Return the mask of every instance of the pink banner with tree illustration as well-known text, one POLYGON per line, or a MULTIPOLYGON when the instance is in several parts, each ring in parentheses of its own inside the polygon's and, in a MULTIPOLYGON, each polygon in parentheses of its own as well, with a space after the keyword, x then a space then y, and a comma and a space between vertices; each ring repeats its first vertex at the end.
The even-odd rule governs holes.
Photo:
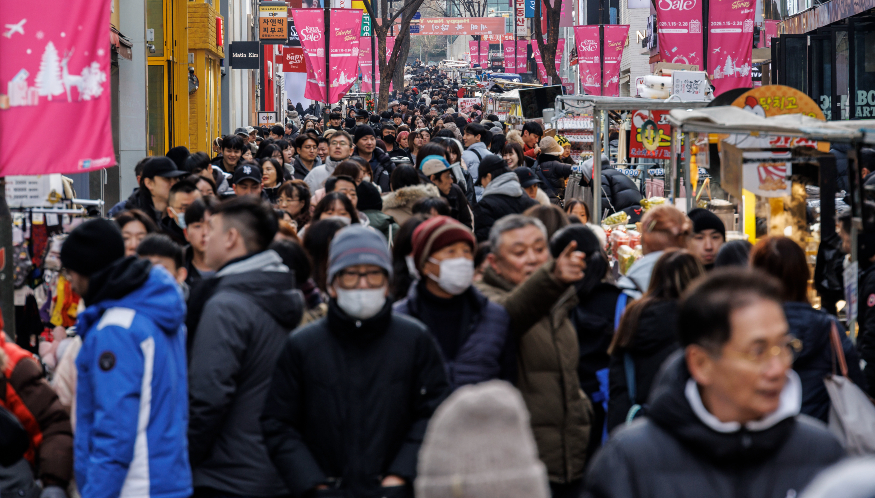
POLYGON ((95 2, 87 0, 48 0, 37 7, 27 2, 3 2, 0 8, 0 25, 5 26, 0 39, 0 158, 0 176, 60 173, 82 173, 116 165, 111 128, 110 54, 108 26, 111 2, 95 2), (64 145, 47 146, 44 134, 33 132, 47 125, 64 132, 64 145), (43 15, 47 11, 58 15, 43 15))
POLYGON ((326 102, 326 79, 325 71, 326 67, 324 29, 324 13, 322 9, 293 9, 292 13, 304 53, 307 70, 307 82, 305 88, 305 98, 322 102, 326 102))
POLYGON ((331 27, 331 33, 329 41, 330 72, 331 76, 330 89, 330 103, 339 102, 341 98, 357 80, 358 72, 359 43, 362 17, 362 11, 358 9, 331 9, 330 15, 331 27))
POLYGON ((472 64, 478 64, 482 67, 486 67, 488 64, 488 60, 489 42, 484 40, 478 41, 472 39, 469 43, 469 51, 472 64))
POLYGON ((708 68, 711 75, 711 81, 715 88, 714 95, 719 95, 731 89, 743 87, 747 88, 752 86, 752 49, 756 0, 711 0, 709 8, 709 41, 708 68))
POLYGON ((662 62, 697 65, 699 69, 703 68, 703 54, 702 7, 699 0, 657 0, 656 4, 658 24, 658 42, 660 55, 662 62))
POLYGON ((514 40, 507 41, 503 41, 502 45, 504 60, 504 67, 505 73, 518 73, 516 66, 516 44, 514 40))
POLYGON ((362 77, 362 82, 361 86, 362 92, 369 93, 374 91, 373 83, 373 79, 377 71, 373 69, 372 53, 371 48, 371 37, 361 37, 359 44, 359 66, 362 77))
POLYGON ((606 25, 604 28, 604 39, 605 43, 604 54, 604 62, 605 96, 619 96, 619 77, 623 51, 626 44, 630 25, 606 25))
POLYGON ((575 26, 574 30, 575 42, 577 50, 580 78, 582 93, 590 95, 602 95, 601 86, 601 74, 600 51, 599 28, 596 24, 586 26, 575 26))
POLYGON ((528 41, 524 40, 518 40, 516 48, 516 65, 518 73, 527 73, 527 68, 528 41))
MULTIPOLYGON (((394 48, 396 38, 393 36, 386 36, 386 59, 387 61, 391 58, 394 48)), ((374 91, 378 91, 381 79, 379 66, 380 62, 378 56, 376 60, 377 67, 376 68, 376 86, 374 91)), ((389 91, 392 91, 393 85, 390 81, 389 91)))

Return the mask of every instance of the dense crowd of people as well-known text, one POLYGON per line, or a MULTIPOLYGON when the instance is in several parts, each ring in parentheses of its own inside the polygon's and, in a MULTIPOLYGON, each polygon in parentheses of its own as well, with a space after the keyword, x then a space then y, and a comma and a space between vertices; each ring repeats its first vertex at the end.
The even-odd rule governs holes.
POLYGON ((71 231, 59 253, 64 277, 83 301, 73 339, 48 380, 30 354, 0 335, 0 363, 6 388, 0 419, 0 495, 44 497, 323 497, 512 498, 722 496, 799 497, 817 474, 846 457, 845 442, 827 429, 833 400, 822 379, 834 373, 837 354, 846 361, 848 379, 868 393, 871 375, 836 317, 811 306, 807 255, 796 242, 781 236, 728 244, 722 220, 703 208, 684 213, 669 205, 655 206, 640 214, 642 255, 620 279, 615 278, 602 228, 592 224, 588 204, 565 196, 565 179, 578 172, 584 185, 601 181, 604 207, 610 212, 627 209, 641 199, 606 159, 601 180, 571 160, 569 142, 532 121, 516 130, 476 107, 459 113, 455 88, 425 71, 421 91, 406 91, 382 113, 338 108, 270 128, 241 128, 215 141, 215 157, 178 147, 137 164, 138 188, 103 219, 88 220, 71 231))

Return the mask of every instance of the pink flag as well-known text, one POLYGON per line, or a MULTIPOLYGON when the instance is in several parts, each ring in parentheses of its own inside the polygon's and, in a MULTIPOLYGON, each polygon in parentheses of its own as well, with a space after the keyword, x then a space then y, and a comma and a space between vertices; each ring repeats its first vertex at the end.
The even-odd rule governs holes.
POLYGON ((703 65, 702 7, 698 0, 657 0, 658 42, 662 62, 698 65, 701 70, 703 65))
POLYGON ((361 37, 359 44, 359 65, 362 75, 362 84, 361 86, 362 92, 369 93, 374 91, 374 88, 372 79, 374 74, 371 53, 371 37, 361 37))
POLYGON ((516 61, 517 73, 527 73, 527 63, 528 41, 524 40, 518 40, 516 48, 516 61))
POLYGON ((0 44, 0 176, 60 173, 82 173, 116 165, 112 139, 111 114, 109 23, 111 2, 95 2, 87 0, 48 0, 38 8, 27 2, 4 2, 0 8, 0 26, 5 26, 0 44), (48 124, 63 131, 63 141, 48 147, 44 134, 33 132, 48 124), (54 12, 59 15, 41 15, 41 12, 54 12))
MULTIPOLYGON (((561 65, 562 57, 564 52, 565 44, 565 39, 559 39, 557 47, 555 61, 555 65, 557 73, 559 73, 561 65)), ((555 85, 559 83, 554 82, 555 85)))
MULTIPOLYGON (((534 40, 532 44, 534 57, 536 62, 538 72, 539 80, 543 83, 547 81, 547 72, 543 63, 542 56, 538 43, 534 40)), ((560 69, 562 54, 564 49, 565 41, 564 39, 559 39, 558 41, 555 62, 555 66, 558 73, 560 69)), ((552 84, 560 84, 559 82, 555 82, 552 84)))
POLYGON ((358 9, 331 9, 330 16, 331 21, 330 54, 331 80, 330 87, 330 103, 336 103, 349 89, 357 79, 358 71, 359 42, 362 16, 362 11, 358 9))
POLYGON ((504 69, 506 73, 517 73, 516 66, 516 57, 515 42, 512 40, 508 41, 503 41, 504 69))
POLYGON ((778 25, 781 21, 771 20, 765 20, 760 36, 760 40, 758 48, 771 48, 771 39, 778 36, 778 25))
POLYGON ((710 0, 709 47, 714 47, 708 53, 708 67, 712 83, 715 88, 713 95, 717 96, 730 89, 752 86, 752 48, 755 6, 756 0, 710 0))
POLYGON ((605 96, 619 96, 619 78, 622 56, 630 27, 629 25, 604 25, 604 74, 605 96))
POLYGON ((601 74, 600 53, 599 26, 587 25, 589 26, 574 26, 574 32, 578 58, 580 77, 580 81, 582 92, 589 95, 602 95, 601 84, 601 74))
POLYGON ((322 9, 293 9, 292 14, 304 52, 305 60, 307 67, 307 83, 305 87, 305 98, 323 102, 327 102, 326 89, 326 74, 325 41, 323 37, 324 27, 324 13, 322 9))
MULTIPOLYGON (((395 38, 394 36, 386 36, 386 60, 388 61, 391 57, 394 48, 395 38)), ((376 66, 376 85, 374 88, 374 92, 379 91, 379 87, 381 79, 380 76, 380 64, 379 53, 376 59, 377 68, 376 66)), ((390 91, 392 91, 393 85, 390 81, 390 91)), ((378 46, 376 50, 379 50, 378 46)))
POLYGON ((566 27, 573 27, 574 23, 572 16, 572 12, 574 8, 574 3, 570 0, 555 0, 561 2, 560 18, 560 22, 559 26, 563 28, 566 27))
POLYGON ((474 40, 469 40, 469 53, 470 57, 471 65, 479 64, 479 49, 477 44, 478 42, 474 40))

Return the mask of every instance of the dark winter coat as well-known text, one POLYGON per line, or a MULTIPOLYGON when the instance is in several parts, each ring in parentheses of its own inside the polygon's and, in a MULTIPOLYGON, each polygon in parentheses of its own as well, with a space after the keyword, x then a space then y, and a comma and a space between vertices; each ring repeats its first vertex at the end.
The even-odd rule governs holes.
POLYGON ((446 195, 441 192, 441 197, 447 200, 450 207, 450 216, 465 225, 470 229, 473 229, 473 225, 472 212, 470 208, 464 192, 457 184, 452 184, 450 192, 446 195))
POLYGON ((802 350, 794 361, 793 368, 798 374, 802 383, 802 413, 827 423, 830 404, 830 400, 823 379, 833 372, 833 359, 830 341, 831 326, 834 322, 841 338, 848 369, 848 377, 859 387, 865 391, 867 386, 866 380, 860 370, 858 354, 840 322, 834 317, 821 310, 816 310, 806 303, 788 302, 783 305, 789 328, 789 333, 802 341, 802 350))
POLYGON ((638 404, 645 404, 649 398, 652 388, 652 384, 665 360, 674 352, 680 349, 677 324, 679 313, 676 301, 658 301, 647 306, 641 313, 633 339, 629 347, 616 350, 610 359, 609 382, 610 390, 607 419, 607 427, 609 432, 619 425, 623 424, 632 405, 629 395, 624 363, 624 354, 630 354, 635 366, 636 400, 638 404))
MULTIPOLYGON (((301 162, 300 158, 296 156, 294 162, 292 166, 292 172, 293 179, 299 180, 303 180, 311 170, 306 168, 306 166, 301 162)), ((321 165, 321 159, 317 156, 314 161, 313 168, 321 165)))
POLYGON ((595 286, 587 295, 582 297, 578 294, 579 303, 571 312, 570 317, 576 331, 579 345, 580 357, 578 372, 581 388, 590 396, 599 391, 599 383, 596 377, 596 372, 609 367, 610 356, 606 353, 614 336, 614 324, 617 301, 621 291, 611 283, 603 282, 595 286))
POLYGON ((867 363, 864 372, 870 397, 875 393, 875 265, 871 264, 860 272, 858 280, 858 316, 857 321, 859 325, 858 339, 856 345, 860 358, 867 363))
POLYGON ((751 430, 743 427, 733 432, 719 432, 704 424, 693 410, 684 392, 690 376, 682 355, 678 354, 672 358, 653 393, 649 414, 613 435, 595 458, 588 471, 583 498, 706 498, 784 498, 800 494, 818 472, 841 459, 845 455, 841 445, 823 425, 804 415, 792 415, 793 407, 788 407, 786 418, 780 418, 762 430, 751 430))
POLYGON ((491 181, 484 190, 483 196, 474 208, 475 235, 478 243, 488 239, 490 231, 495 221, 507 215, 514 214, 520 214, 530 207, 539 204, 535 200, 530 198, 523 190, 515 173, 511 172, 500 175, 491 181))
MULTIPOLYGON (((391 192, 390 181, 390 176, 394 169, 394 166, 389 155, 379 147, 375 147, 369 163, 373 173, 371 181, 380 187, 382 192, 391 192)), ((352 155, 359 156, 357 152, 352 155)))
POLYGON ((603 210, 608 210, 608 214, 623 210, 632 206, 639 205, 640 201, 643 197, 635 183, 621 172, 611 167, 607 166, 603 162, 601 179, 602 187, 602 199, 601 204, 603 210))
MULTIPOLYGON (((509 339, 509 315, 503 307, 490 301, 472 286, 460 296, 467 301, 469 313, 467 324, 458 330, 457 342, 460 346, 454 357, 450 357, 446 351, 441 349, 451 387, 455 389, 463 385, 472 384, 499 378, 513 381, 515 355, 512 349, 513 344, 509 339)), ((421 320, 423 307, 430 305, 428 301, 422 298, 420 285, 411 285, 406 298, 394 304, 394 311, 421 320)), ((423 322, 428 328, 434 324, 423 322)))
POLYGON ((561 161, 558 156, 549 154, 542 153, 538 158, 536 165, 536 174, 540 173, 547 180, 543 187, 546 193, 552 197, 564 198, 565 189, 564 180, 568 178, 572 172, 572 166, 561 161))
POLYGON ((217 273, 217 286, 204 307, 194 340, 190 365, 190 405, 189 448, 195 487, 208 487, 224 494, 247 496, 277 496, 287 492, 278 472, 270 462, 259 424, 260 409, 264 403, 277 360, 290 331, 299 323, 303 309, 303 299, 294 288, 294 278, 274 251, 268 250, 227 265, 217 273))
POLYGON ((138 209, 145 213, 148 217, 154 221, 156 226, 160 226, 163 215, 163 213, 157 211, 154 206, 150 191, 145 188, 139 188, 134 191, 128 199, 123 210, 138 209))
POLYGON ((265 443, 271 459, 293 497, 300 497, 319 484, 331 484, 338 488, 331 496, 347 498, 387 496, 379 488, 382 477, 396 475, 412 484, 416 476, 418 454, 430 417, 450 391, 437 344, 422 323, 392 311, 388 300, 381 312, 369 320, 356 320, 345 314, 332 299, 326 316, 300 329, 285 339, 261 419, 265 443))

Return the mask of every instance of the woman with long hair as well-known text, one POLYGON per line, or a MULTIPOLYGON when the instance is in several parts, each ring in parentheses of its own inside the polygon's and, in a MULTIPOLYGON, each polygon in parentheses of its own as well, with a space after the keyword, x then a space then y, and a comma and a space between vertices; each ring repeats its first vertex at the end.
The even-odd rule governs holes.
POLYGON ((611 356, 609 378, 610 386, 607 419, 607 431, 611 430, 625 421, 633 404, 644 404, 649 397, 653 381, 663 362, 674 352, 680 349, 678 338, 678 300, 693 280, 706 273, 699 259, 685 249, 666 249, 656 262, 647 292, 626 309, 608 351, 611 356), (629 381, 626 377, 626 361, 631 363, 634 374, 636 397, 632 400, 629 393, 629 381))
POLYGON ((501 151, 502 157, 508 165, 509 169, 513 170, 519 167, 526 166, 525 155, 522 147, 515 142, 506 142, 501 151))
POLYGON ((282 184, 278 193, 277 207, 289 213, 297 225, 296 229, 300 232, 309 225, 311 218, 311 194, 308 185, 301 180, 292 180, 282 184))
POLYGON ((410 143, 410 149, 409 151, 415 163, 415 161, 420 149, 424 143, 422 139, 421 132, 422 130, 417 129, 411 133, 409 141, 410 143))
POLYGON ((797 342, 791 345, 799 348, 793 363, 793 369, 798 375, 801 382, 802 396, 801 412, 827 423, 831 403, 823 379, 833 372, 834 353, 830 344, 830 335, 834 327, 839 334, 848 369, 848 377, 859 387, 865 391, 867 382, 861 371, 858 353, 845 332, 845 328, 837 318, 811 306, 808 296, 809 267, 805 253, 797 243, 787 237, 767 237, 759 240, 751 251, 750 260, 752 268, 761 270, 781 281, 783 288, 783 310, 789 326, 789 333, 797 342))
POLYGON ((280 160, 272 157, 266 157, 259 160, 259 166, 262 171, 262 188, 267 196, 270 203, 276 205, 279 195, 279 189, 283 180, 282 176, 284 169, 281 165, 280 160))
POLYGON ((345 221, 346 225, 360 223, 359 214, 352 202, 345 194, 338 192, 330 192, 317 205, 313 214, 313 220, 338 219, 345 221))

